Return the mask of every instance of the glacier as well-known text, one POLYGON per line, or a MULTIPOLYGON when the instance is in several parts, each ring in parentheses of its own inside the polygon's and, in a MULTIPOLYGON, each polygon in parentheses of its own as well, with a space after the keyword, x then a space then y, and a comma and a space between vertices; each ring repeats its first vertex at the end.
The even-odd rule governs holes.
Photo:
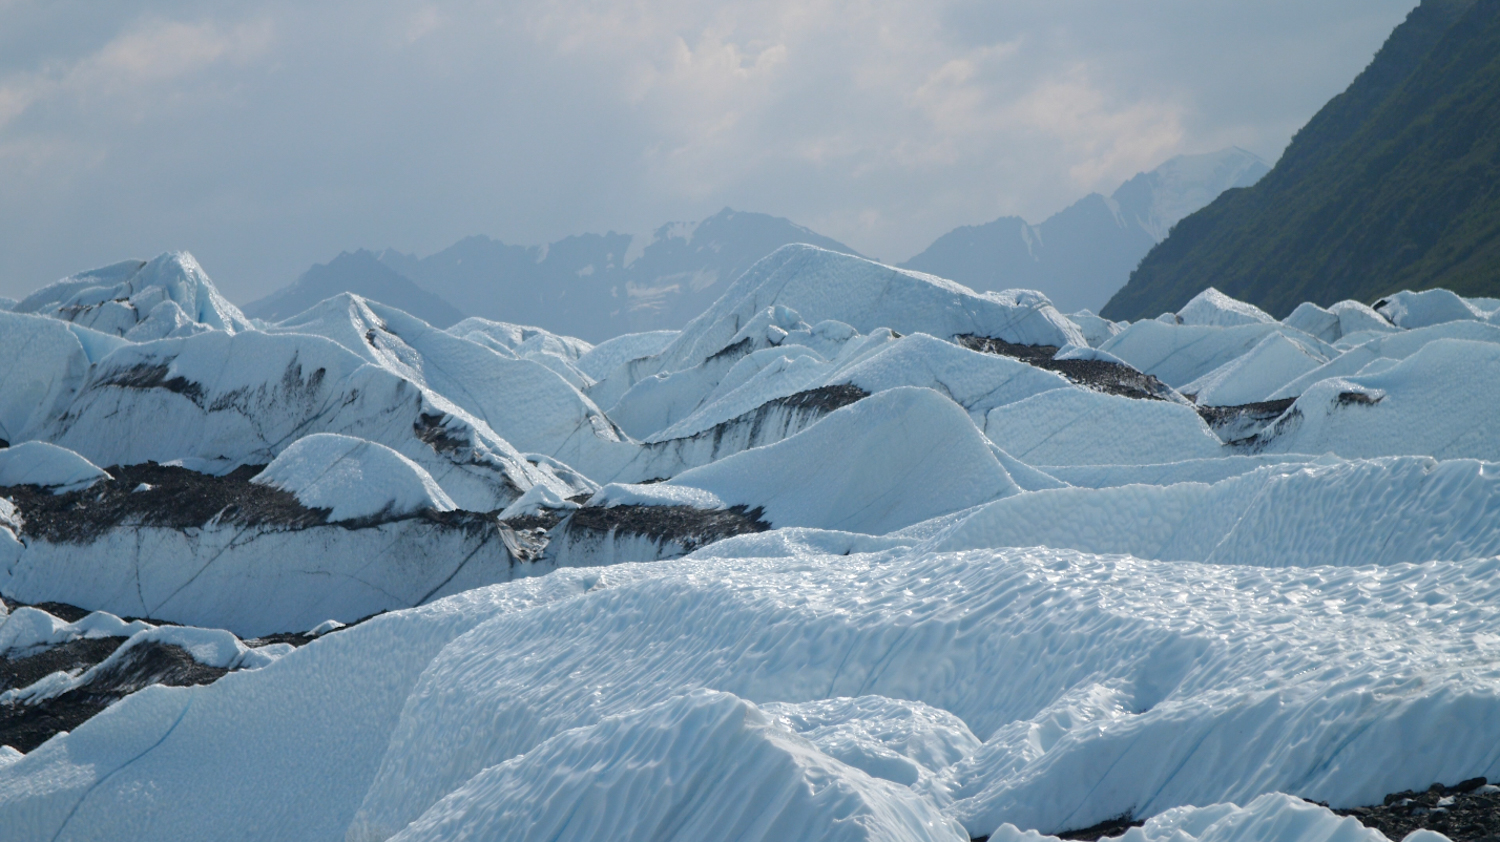
POLYGON ((953 281, 807 245, 786 245, 754 263, 683 330, 624 335, 596 344, 527 325, 471 317, 442 330, 389 305, 344 292, 276 323, 246 319, 186 252, 80 272, 0 311, 0 745, 0 835, 7 839, 613 840, 992 840, 1044 842, 1082 832, 1137 842, 1379 842, 1383 809, 1420 822, 1409 842, 1479 838, 1446 816, 1500 792, 1500 674, 1500 303, 1436 290, 1299 308, 1283 321, 1210 288, 1176 312, 1132 324, 1061 311, 1037 291, 974 292, 953 281))

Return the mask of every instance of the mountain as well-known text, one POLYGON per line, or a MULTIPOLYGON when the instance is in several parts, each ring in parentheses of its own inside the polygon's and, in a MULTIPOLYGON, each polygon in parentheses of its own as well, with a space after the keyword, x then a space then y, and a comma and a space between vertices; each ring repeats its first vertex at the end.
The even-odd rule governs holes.
POLYGON ((450 301, 463 302, 466 315, 535 326, 596 342, 626 333, 679 328, 714 302, 731 282, 758 260, 785 244, 804 243, 851 255, 858 253, 845 245, 782 218, 727 209, 697 223, 668 223, 646 237, 614 233, 575 235, 541 247, 514 246, 483 236, 470 237, 424 259, 388 250, 379 256, 382 263, 450 301))
POLYGON ((279 321, 303 312, 325 300, 346 292, 379 301, 402 310, 438 327, 447 327, 463 319, 464 315, 440 296, 420 288, 408 278, 381 262, 375 254, 367 250, 345 252, 326 264, 316 264, 291 285, 247 305, 244 309, 245 315, 271 322, 279 321))
POLYGON ((1304 299, 1324 306, 1345 298, 1371 302, 1400 289, 1446 288, 1468 296, 1488 296, 1500 291, 1500 0, 1424 0, 1392 34, 1366 70, 1344 92, 1329 102, 1296 136, 1272 172, 1252 188, 1230 192, 1184 221, 1147 257, 1102 313, 1113 319, 1138 319, 1172 311, 1209 285, 1283 317, 1304 299))
POLYGON ((1232 147, 1215 153, 1177 156, 1154 170, 1136 175, 1107 197, 1094 192, 1034 227, 1018 217, 1005 217, 981 226, 964 226, 942 236, 902 266, 955 280, 982 291, 1024 287, 1044 292, 1062 311, 1097 310, 1123 285, 1141 258, 1183 217, 1207 204, 1227 189, 1254 184, 1270 167, 1251 152, 1232 147))

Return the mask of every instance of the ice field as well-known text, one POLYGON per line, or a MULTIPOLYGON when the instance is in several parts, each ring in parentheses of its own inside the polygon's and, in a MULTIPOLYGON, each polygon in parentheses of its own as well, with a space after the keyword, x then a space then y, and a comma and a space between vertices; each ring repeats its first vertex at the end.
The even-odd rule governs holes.
POLYGON ((1379 842, 1381 832, 1337 811, 1380 804, 1387 794, 1500 776, 1500 302, 1434 290, 1297 310, 1283 321, 1209 288, 1177 312, 1130 324, 1060 312, 1038 292, 977 293, 950 281, 808 246, 785 246, 754 265, 687 327, 588 343, 535 328, 471 318, 441 331, 399 310, 346 293, 274 325, 244 318, 185 252, 105 267, 42 288, 0 315, 0 744, 0 818, 0 838, 203 840, 970 840, 1034 842, 1096 826, 1134 842, 1379 842))

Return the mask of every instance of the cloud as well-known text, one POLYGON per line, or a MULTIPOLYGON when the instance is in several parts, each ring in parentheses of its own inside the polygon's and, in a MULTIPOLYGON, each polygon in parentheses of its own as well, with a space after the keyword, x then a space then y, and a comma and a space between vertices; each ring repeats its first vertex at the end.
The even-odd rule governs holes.
POLYGON ((166 85, 224 60, 241 64, 262 54, 271 41, 271 22, 242 23, 224 29, 212 22, 152 21, 117 36, 95 52, 69 63, 16 74, 0 79, 0 131, 32 108, 60 100, 91 107, 160 90, 166 85))
POLYGON ((13 295, 70 271, 168 248, 191 248, 235 298, 253 298, 345 248, 367 246, 431 252, 473 232, 534 244, 585 231, 642 231, 668 220, 700 218, 726 205, 783 215, 886 259, 904 259, 952 227, 1016 213, 1037 221, 1091 190, 1104 190, 1178 152, 1205 151, 1235 143, 1272 157, 1317 107, 1348 84, 1416 0, 1344 0, 1218 4, 1171 0, 1145 5, 1102 0, 430 0, 336 0, 315 4, 267 0, 247 9, 199 0, 124 0, 116 4, 0 0, 0 292, 13 295))

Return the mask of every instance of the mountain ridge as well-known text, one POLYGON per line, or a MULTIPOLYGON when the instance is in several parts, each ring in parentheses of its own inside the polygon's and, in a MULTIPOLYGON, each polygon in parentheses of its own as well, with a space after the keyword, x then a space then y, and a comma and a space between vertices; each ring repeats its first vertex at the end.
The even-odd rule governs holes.
POLYGON ((380 261, 434 294, 467 304, 468 315, 533 325, 597 342, 624 333, 679 328, 713 302, 751 264, 783 245, 800 242, 859 257, 854 249, 784 218, 727 208, 699 222, 668 222, 644 237, 618 233, 572 235, 542 246, 515 246, 484 236, 470 236, 424 259, 390 250, 380 253, 380 261))
MULTIPOLYGON (((595 342, 628 333, 680 328, 705 309, 751 265, 782 246, 799 243, 860 257, 855 249, 784 218, 728 208, 697 222, 669 222, 642 236, 610 232, 571 235, 541 246, 514 245, 483 235, 471 235, 425 258, 391 249, 346 253, 325 266, 316 266, 294 284, 246 306, 248 314, 262 319, 285 318, 344 290, 400 307, 443 327, 468 316, 533 326, 595 342)), ((901 267, 940 275, 983 292, 1027 288, 1043 291, 1063 310, 1097 309, 1173 221, 1235 183, 1252 182, 1270 167, 1253 154, 1232 146, 1214 153, 1177 156, 1150 171, 1138 173, 1109 196, 1091 193, 1036 226, 1014 216, 949 231, 901 267)))
POLYGON ((1093 192, 1034 226, 1019 217, 1004 217, 982 225, 961 227, 939 238, 901 266, 950 278, 983 291, 1022 287, 1044 292, 1062 311, 1099 310, 1111 294, 1124 285, 1134 267, 1180 218, 1213 200, 1226 189, 1252 184, 1271 169, 1259 156, 1234 146, 1212 153, 1176 156, 1152 170, 1134 175, 1108 196, 1093 192))
POLYGON ((327 299, 347 291, 355 291, 362 295, 396 307, 443 329, 463 320, 464 314, 442 297, 421 288, 409 278, 383 264, 373 252, 361 249, 354 252, 343 252, 327 264, 316 264, 291 285, 246 305, 243 311, 249 316, 271 322, 279 321, 301 313, 327 299))
POLYGON ((1172 310, 1209 285, 1282 316, 1304 299, 1324 306, 1342 299, 1373 301, 1396 290, 1444 287, 1466 295, 1494 294, 1500 262, 1500 130, 1500 4, 1497 0, 1424 0, 1392 34, 1371 63, 1344 92, 1330 101, 1297 135, 1273 171, 1255 187, 1228 193, 1180 223, 1170 236, 1148 254, 1130 280, 1101 313, 1111 318, 1144 318, 1172 310))

